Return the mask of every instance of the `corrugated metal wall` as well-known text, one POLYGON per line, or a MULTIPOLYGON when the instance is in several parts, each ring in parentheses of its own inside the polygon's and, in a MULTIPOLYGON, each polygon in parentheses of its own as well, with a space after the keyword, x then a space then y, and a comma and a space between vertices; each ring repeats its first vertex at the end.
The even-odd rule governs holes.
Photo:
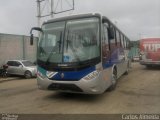
POLYGON ((36 37, 34 40, 34 45, 32 46, 30 46, 30 37, 28 36, 16 35, 4 34, 0 34, 0 65, 1 67, 3 63, 4 64, 6 60, 20 59, 24 59, 29 60, 33 62, 36 60, 37 44, 38 39, 36 37))

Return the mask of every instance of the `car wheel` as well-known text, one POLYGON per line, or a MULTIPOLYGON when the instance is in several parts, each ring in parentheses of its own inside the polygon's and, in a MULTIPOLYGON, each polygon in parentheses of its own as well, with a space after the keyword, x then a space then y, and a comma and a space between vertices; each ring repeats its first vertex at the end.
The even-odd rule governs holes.
POLYGON ((112 84, 109 88, 109 89, 107 90, 112 91, 116 88, 117 80, 117 70, 114 68, 112 75, 112 81, 111 79, 112 84))
POLYGON ((28 79, 32 77, 32 75, 30 71, 26 71, 24 75, 26 79, 28 79))

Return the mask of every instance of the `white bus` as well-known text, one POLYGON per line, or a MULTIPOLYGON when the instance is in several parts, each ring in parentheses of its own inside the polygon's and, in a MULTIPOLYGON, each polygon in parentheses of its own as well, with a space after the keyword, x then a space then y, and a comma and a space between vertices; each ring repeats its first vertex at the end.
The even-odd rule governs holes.
POLYGON ((56 18, 43 23, 42 28, 35 27, 31 29, 31 45, 33 42, 33 37, 32 30, 38 30, 41 34, 39 40, 37 55, 37 61, 38 69, 37 78, 38 88, 45 90, 55 90, 65 92, 81 93, 90 94, 100 94, 108 89, 112 90, 116 88, 117 79, 125 73, 128 73, 130 66, 130 61, 127 56, 128 52, 129 43, 129 39, 107 18, 99 14, 85 14, 81 15, 74 15, 60 18, 56 18))

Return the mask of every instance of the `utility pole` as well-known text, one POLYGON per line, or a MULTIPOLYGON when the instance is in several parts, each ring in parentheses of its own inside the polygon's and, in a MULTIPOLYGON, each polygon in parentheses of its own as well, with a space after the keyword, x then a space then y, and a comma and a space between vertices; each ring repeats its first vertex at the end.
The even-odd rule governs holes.
POLYGON ((55 17, 54 16, 54 0, 51 0, 51 18, 55 17))
POLYGON ((40 5, 41 1, 39 0, 37 0, 37 24, 39 28, 41 24, 41 10, 40 5))

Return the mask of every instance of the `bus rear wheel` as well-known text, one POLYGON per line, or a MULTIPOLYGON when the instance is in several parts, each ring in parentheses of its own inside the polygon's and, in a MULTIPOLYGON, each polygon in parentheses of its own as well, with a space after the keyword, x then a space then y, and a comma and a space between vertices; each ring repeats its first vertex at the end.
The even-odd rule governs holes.
POLYGON ((112 81, 112 83, 108 90, 111 91, 115 90, 117 83, 117 70, 114 68, 112 75, 111 83, 112 81))

